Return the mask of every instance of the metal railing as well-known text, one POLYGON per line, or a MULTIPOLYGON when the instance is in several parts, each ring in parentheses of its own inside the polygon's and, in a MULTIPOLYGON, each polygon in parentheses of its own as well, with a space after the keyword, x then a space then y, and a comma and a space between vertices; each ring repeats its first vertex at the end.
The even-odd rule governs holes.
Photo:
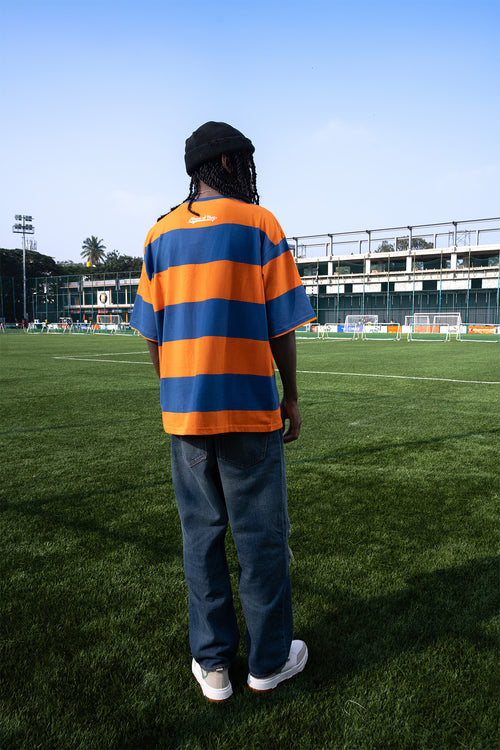
POLYGON ((289 237, 287 239, 296 260, 308 258, 330 258, 334 256, 381 252, 403 252, 412 249, 464 247, 494 244, 500 243, 500 217, 493 218, 443 222, 402 227, 391 227, 312 235, 289 237))

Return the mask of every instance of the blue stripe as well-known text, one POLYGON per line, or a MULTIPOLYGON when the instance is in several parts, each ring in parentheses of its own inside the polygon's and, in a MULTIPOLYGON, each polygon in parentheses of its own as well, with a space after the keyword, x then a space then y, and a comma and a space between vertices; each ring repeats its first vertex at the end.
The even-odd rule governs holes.
POLYGON ((191 377, 165 378, 161 380, 160 394, 162 411, 181 413, 234 410, 243 411, 275 411, 279 406, 279 398, 274 376, 258 376, 227 374, 218 375, 199 375, 191 377))
POLYGON ((245 263, 253 265, 265 265, 270 261, 289 251, 289 247, 285 237, 277 244, 272 243, 265 232, 257 228, 233 224, 226 224, 215 226, 206 226, 202 228, 186 228, 169 230, 145 248, 145 261, 146 271, 149 279, 168 268, 187 264, 206 263, 217 261, 229 261, 245 263))
POLYGON ((267 313, 269 324, 269 336, 270 338, 280 335, 298 327, 316 317, 308 298, 302 285, 299 286, 272 300, 267 302, 267 313))
POLYGON ((163 310, 156 312, 156 326, 161 339, 160 344, 166 341, 200 338, 206 336, 216 336, 264 341, 268 340, 266 308, 264 304, 251 303, 221 299, 210 299, 204 301, 166 306, 163 310))
POLYGON ((149 280, 157 273, 163 272, 170 267, 188 264, 208 263, 221 260, 261 265, 261 248, 266 234, 259 229, 235 224, 225 224, 216 226, 211 225, 195 228, 174 229, 166 232, 145 248, 144 260, 149 280))
POLYGON ((169 306, 155 313, 152 305, 145 302, 139 293, 136 297, 130 325, 148 339, 157 340, 160 345, 165 341, 215 336, 265 341, 299 326, 316 316, 301 285, 281 296, 268 302, 266 306, 260 304, 216 299, 193 303, 185 303, 169 306))
POLYGON ((262 247, 262 265, 264 266, 270 261, 278 257, 284 253, 289 251, 289 247, 286 239, 284 237, 280 243, 276 244, 272 243, 264 233, 264 239, 262 247))
POLYGON ((156 323, 156 316, 154 310, 153 305, 145 302, 141 295, 137 294, 135 299, 134 306, 130 322, 130 326, 138 331, 146 338, 157 341, 158 337, 156 323))

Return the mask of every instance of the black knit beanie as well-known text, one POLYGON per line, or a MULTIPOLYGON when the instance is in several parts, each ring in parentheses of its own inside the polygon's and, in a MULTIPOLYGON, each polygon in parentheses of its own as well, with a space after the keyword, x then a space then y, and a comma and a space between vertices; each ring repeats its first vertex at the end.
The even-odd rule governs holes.
POLYGON ((221 155, 237 151, 247 151, 253 154, 255 149, 251 141, 239 131, 226 123, 210 121, 201 126, 186 140, 185 151, 185 160, 186 170, 190 177, 198 166, 221 155))

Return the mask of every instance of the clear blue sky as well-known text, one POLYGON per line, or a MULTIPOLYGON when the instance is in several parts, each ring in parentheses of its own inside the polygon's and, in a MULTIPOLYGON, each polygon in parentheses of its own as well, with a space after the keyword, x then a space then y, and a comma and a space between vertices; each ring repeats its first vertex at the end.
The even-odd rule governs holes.
POLYGON ((83 239, 92 234, 104 240, 107 249, 140 256, 145 236, 156 217, 186 197, 189 183, 183 164, 184 140, 206 120, 226 120, 253 139, 261 203, 274 212, 288 236, 498 216, 500 205, 500 54, 500 3, 496 0, 347 1, 325 0, 257 0, 253 2, 141 0, 18 0, 0 5, 0 90, 3 107, 0 122, 0 247, 20 247, 20 236, 11 234, 15 213, 33 214, 39 251, 60 260, 79 260, 83 239))

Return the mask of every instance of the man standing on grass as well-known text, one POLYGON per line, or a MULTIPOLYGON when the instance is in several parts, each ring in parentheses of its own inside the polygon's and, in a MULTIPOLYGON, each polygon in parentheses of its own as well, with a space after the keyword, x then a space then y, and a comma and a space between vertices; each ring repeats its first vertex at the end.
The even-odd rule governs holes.
POLYGON ((158 377, 164 430, 171 434, 172 477, 183 534, 184 565, 189 595, 189 629, 193 673, 207 699, 221 701, 233 694, 227 670, 238 649, 239 637, 224 543, 229 522, 239 559, 239 594, 245 619, 249 669, 248 686, 266 692, 304 669, 308 655, 305 642, 292 639, 293 625, 287 537, 289 532, 283 443, 298 439, 301 419, 297 403, 295 329, 315 318, 282 230, 272 214, 259 206, 252 142, 239 131, 224 122, 206 122, 186 140, 185 165, 191 181, 188 199, 159 219, 146 238, 143 267, 131 323, 146 339, 158 377), (274 376, 275 361, 284 387, 281 405, 274 376), (290 420, 284 435, 284 420, 290 420))

